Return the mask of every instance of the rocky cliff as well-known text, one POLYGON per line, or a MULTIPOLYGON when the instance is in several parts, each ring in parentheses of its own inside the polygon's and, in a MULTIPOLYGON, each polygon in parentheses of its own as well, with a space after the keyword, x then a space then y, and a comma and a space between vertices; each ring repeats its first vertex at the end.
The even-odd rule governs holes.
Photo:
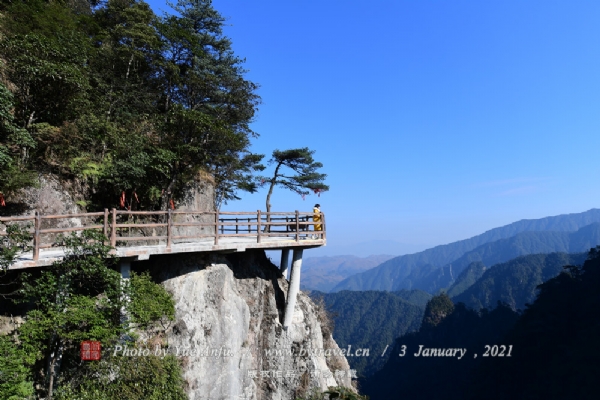
MULTIPOLYGON (((286 332, 282 327, 288 283, 261 250, 233 254, 195 253, 154 256, 146 261, 133 262, 132 269, 139 272, 147 270, 172 294, 175 301, 176 317, 166 331, 166 337, 148 332, 142 334, 147 340, 163 344, 162 350, 174 354, 182 361, 187 394, 191 400, 223 400, 240 399, 273 400, 296 399, 317 389, 322 391, 331 386, 352 387, 350 367, 331 335, 331 328, 323 308, 314 304, 302 291, 298 296, 292 324, 286 332)), ((16 202, 20 208, 12 213, 29 214, 36 209, 46 214, 66 214, 80 212, 67 183, 50 176, 40 176, 40 186, 23 191, 16 202)), ((214 212, 210 182, 194 182, 177 209, 214 212)), ((0 307, 0 314, 7 314, 0 322, 0 331, 11 331, 19 321, 0 307)), ((81 226, 81 220, 74 218, 68 221, 69 226, 81 226)), ((200 235, 213 232, 208 226, 200 235)), ((206 222, 199 217, 195 222, 206 222)))
POLYGON ((242 399, 293 399, 317 388, 325 390, 330 386, 351 386, 351 372, 346 359, 342 355, 327 326, 323 326, 322 311, 303 293, 299 294, 292 325, 286 332, 282 328, 283 314, 288 283, 262 251, 249 251, 240 254, 219 255, 210 253, 161 256, 133 264, 133 269, 150 271, 174 297, 176 304, 176 320, 167 331, 168 351, 182 358, 189 399, 193 400, 242 399))

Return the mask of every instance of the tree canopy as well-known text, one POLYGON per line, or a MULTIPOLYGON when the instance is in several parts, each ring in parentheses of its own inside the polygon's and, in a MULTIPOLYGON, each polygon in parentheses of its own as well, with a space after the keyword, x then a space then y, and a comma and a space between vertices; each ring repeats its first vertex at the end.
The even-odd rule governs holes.
POLYGON ((323 166, 322 163, 318 162, 313 159, 313 155, 315 151, 305 147, 305 148, 290 149, 282 151, 278 150, 273 151, 269 164, 275 165, 274 174, 270 177, 260 177, 263 186, 268 184, 269 188, 266 200, 266 206, 267 212, 271 212, 271 205, 270 201, 273 191, 276 186, 280 186, 304 196, 310 193, 309 189, 317 193, 329 190, 329 186, 323 183, 327 175, 316 171, 323 166), (292 174, 288 175, 285 168, 292 170, 292 174))
POLYGON ((165 208, 170 199, 177 199, 186 184, 203 173, 213 176, 216 186, 216 203, 234 199, 238 190, 256 190, 250 175, 260 168, 261 156, 249 151, 251 139, 257 135, 249 128, 261 99, 256 93, 258 85, 246 79, 242 59, 233 53, 231 42, 222 32, 224 18, 214 9, 210 0, 179 0, 174 6, 175 14, 156 16, 147 3, 137 0, 109 0, 104 2, 30 0, 0 3, 0 192, 7 196, 17 189, 31 184, 32 171, 50 172, 80 180, 88 190, 91 203, 97 208, 114 206, 119 195, 126 191, 129 206, 142 209, 165 208))
MULTIPOLYGON (((112 268, 117 260, 109 255, 110 247, 103 245, 106 238, 96 231, 83 231, 81 235, 62 236, 61 243, 67 249, 64 260, 55 262, 52 267, 19 276, 20 288, 10 296, 14 301, 24 303, 27 309, 23 323, 11 335, 0 334, 0 399, 29 399, 35 393, 39 398, 74 399, 101 399, 122 397, 129 399, 185 399, 180 365, 172 354, 161 357, 153 353, 143 357, 128 357, 107 350, 123 342, 133 348, 144 347, 135 337, 140 331, 157 332, 157 339, 165 333, 165 322, 174 319, 175 309, 173 300, 163 287, 153 282, 149 274, 132 274, 130 281, 121 280, 121 275, 112 268), (80 342, 88 340, 100 341, 105 350, 100 361, 89 362, 80 358, 80 342)), ((13 243, 20 243, 20 231, 12 229, 9 234, 13 243)), ((4 264, 11 261, 12 255, 3 251, 0 256, 4 264)), ((0 286, 5 286, 4 275, 0 275, 0 286)))

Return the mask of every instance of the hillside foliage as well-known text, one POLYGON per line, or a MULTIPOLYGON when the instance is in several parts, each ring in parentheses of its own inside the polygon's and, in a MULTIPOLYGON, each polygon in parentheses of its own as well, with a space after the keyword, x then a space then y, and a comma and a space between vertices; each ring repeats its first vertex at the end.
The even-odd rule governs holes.
MULTIPOLYGON (((597 361, 600 351, 597 341, 600 303, 600 246, 589 251, 583 266, 567 265, 561 268, 562 272, 539 285, 539 296, 521 312, 517 313, 506 304, 499 302, 492 311, 485 308, 478 311, 467 308, 463 303, 451 304, 446 294, 434 297, 428 304, 420 330, 398 338, 391 356, 385 366, 374 375, 363 380, 361 387, 372 400, 394 398, 400 393, 412 399, 513 399, 563 399, 567 398, 592 399, 598 396, 597 376, 600 371, 597 361), (436 349, 466 348, 466 354, 463 358, 439 356, 426 357, 417 355, 421 347, 436 349), (497 346, 498 353, 489 348, 485 358, 486 346, 497 346), (501 356, 501 345, 506 347, 501 356)), ((545 261, 550 265, 570 258, 567 254, 552 254, 547 256, 523 257, 510 264, 521 266, 528 261, 534 266, 545 261)), ((498 267, 492 267, 484 276, 498 267)))
POLYGON ((470 378, 481 361, 485 345, 501 343, 502 336, 514 325, 518 315, 505 305, 500 304, 491 312, 484 310, 481 314, 469 309, 460 303, 455 306, 444 293, 432 298, 428 304, 419 332, 409 333, 398 338, 390 351, 391 355, 385 366, 371 377, 367 377, 362 383, 363 392, 373 400, 395 398, 398 392, 411 399, 463 399, 471 384, 470 378), (442 349, 467 348, 467 353, 463 358, 451 357, 430 357, 414 356, 420 352, 420 347, 442 349), (474 358, 474 352, 479 352, 479 358, 474 358))
POLYGON ((10 195, 20 188, 32 184, 36 172, 48 172, 80 181, 86 189, 90 208, 114 207, 121 193, 126 193, 126 207, 136 209, 166 208, 172 199, 177 200, 186 184, 204 173, 215 181, 215 204, 236 198, 237 190, 253 190, 257 187, 251 173, 263 168, 260 162, 263 156, 250 153, 250 140, 257 135, 249 128, 261 99, 256 95, 257 85, 244 77, 243 60, 233 53, 230 40, 222 33, 224 18, 213 8, 210 0, 179 0, 173 4, 174 14, 157 16, 143 0, 71 1, 19 0, 0 2, 0 191, 10 202, 10 195))
POLYGON ((351 351, 361 348, 369 349, 369 356, 363 357, 346 357, 352 369, 356 369, 359 376, 370 375, 383 366, 390 353, 385 347, 392 344, 395 338, 409 332, 418 330, 424 310, 424 304, 431 296, 424 292, 416 291, 405 291, 392 293, 372 291, 359 292, 349 291, 325 294, 317 292, 311 293, 311 297, 322 297, 334 320, 333 338, 343 350, 351 346, 351 351))
POLYGON ((515 351, 514 356, 502 363, 495 363, 488 360, 474 376, 472 388, 468 398, 476 399, 484 396, 489 399, 530 399, 534 398, 555 399, 573 398, 582 399, 595 399, 600 394, 597 379, 600 369, 600 346, 597 341, 600 334, 600 247, 596 247, 589 252, 588 258, 582 266, 566 266, 561 274, 540 285, 540 292, 537 300, 527 307, 513 329, 505 338, 505 342, 513 344, 515 351))
POLYGON ((560 274, 563 270, 563 265, 582 265, 587 257, 586 253, 569 254, 563 253, 552 253, 548 254, 536 254, 519 257, 504 263, 497 264, 485 270, 479 278, 458 295, 451 297, 455 303, 462 302, 470 308, 477 310, 484 308, 492 309, 499 301, 508 305, 514 310, 524 309, 527 304, 531 304, 537 298, 539 285, 560 274))
POLYGON ((39 398, 72 399, 103 399, 124 396, 128 399, 185 399, 180 366, 174 356, 127 357, 110 351, 115 345, 141 346, 135 339, 138 331, 162 320, 172 320, 174 316, 174 302, 161 286, 151 281, 149 274, 133 275, 129 283, 122 281, 120 274, 113 269, 116 259, 109 254, 111 248, 102 244, 107 239, 95 231, 84 231, 80 234, 61 238, 61 245, 67 249, 64 259, 41 271, 19 274, 20 289, 12 296, 12 300, 26 304, 25 321, 9 335, 0 335, 0 398, 7 399, 39 398), (101 341, 103 351, 101 361, 83 361, 80 355, 81 341, 101 341))

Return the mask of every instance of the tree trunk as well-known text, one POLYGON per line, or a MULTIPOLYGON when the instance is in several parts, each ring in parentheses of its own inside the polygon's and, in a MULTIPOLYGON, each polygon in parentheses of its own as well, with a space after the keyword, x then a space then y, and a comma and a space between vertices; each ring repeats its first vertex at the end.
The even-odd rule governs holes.
POLYGON ((59 373, 60 365, 62 358, 63 350, 64 348, 62 339, 59 339, 57 349, 56 347, 55 353, 51 354, 51 359, 49 371, 48 399, 51 400, 53 395, 53 390, 55 378, 59 373))
POLYGON ((273 192, 274 186, 276 185, 278 174, 279 168, 280 170, 281 163, 279 163, 276 168, 274 174, 273 178, 272 178, 268 194, 267 193, 266 204, 267 220, 267 224, 265 227, 265 232, 270 232, 270 227, 269 223, 271 222, 271 214, 270 216, 271 208, 270 200, 273 192))
POLYGON ((34 120, 35 111, 32 111, 30 114, 30 115, 26 124, 26 129, 29 129, 31 126, 34 120))
MULTIPOLYGON (((134 54, 132 51, 132 54, 129 60, 127 68, 125 80, 129 80, 128 79, 130 73, 130 69, 134 58, 134 54)), ((126 91, 126 88, 125 89, 126 91)))
POLYGON ((174 188, 177 181, 177 173, 174 173, 169 184, 164 192, 163 191, 161 202, 162 202, 161 207, 162 211, 167 211, 169 206, 169 201, 171 197, 174 188))

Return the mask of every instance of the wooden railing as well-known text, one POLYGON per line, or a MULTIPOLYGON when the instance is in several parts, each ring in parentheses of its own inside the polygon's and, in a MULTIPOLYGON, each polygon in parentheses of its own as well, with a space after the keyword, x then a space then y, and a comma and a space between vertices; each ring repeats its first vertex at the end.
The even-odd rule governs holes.
MULTIPOLYGON (((223 212, 163 211, 126 211, 106 209, 102 212, 55 215, 43 215, 36 211, 32 216, 0 217, 0 223, 6 225, 10 223, 29 224, 28 232, 32 235, 33 260, 38 261, 40 249, 56 247, 56 235, 77 231, 92 229, 101 229, 109 244, 113 247, 132 245, 149 245, 154 240, 155 245, 166 244, 166 248, 170 249, 174 242, 206 238, 212 238, 217 246, 220 238, 243 237, 255 237, 258 244, 263 238, 291 236, 297 243, 303 238, 316 234, 318 239, 326 240, 325 214, 320 213, 321 221, 313 222, 314 213, 297 211, 293 212, 223 212), (82 226, 58 227, 43 227, 51 224, 50 220, 58 220, 54 225, 60 225, 60 220, 78 219, 82 226), (313 231, 314 224, 321 225, 322 231, 313 231)), ((0 232, 0 236, 5 236, 7 232, 0 232)))

